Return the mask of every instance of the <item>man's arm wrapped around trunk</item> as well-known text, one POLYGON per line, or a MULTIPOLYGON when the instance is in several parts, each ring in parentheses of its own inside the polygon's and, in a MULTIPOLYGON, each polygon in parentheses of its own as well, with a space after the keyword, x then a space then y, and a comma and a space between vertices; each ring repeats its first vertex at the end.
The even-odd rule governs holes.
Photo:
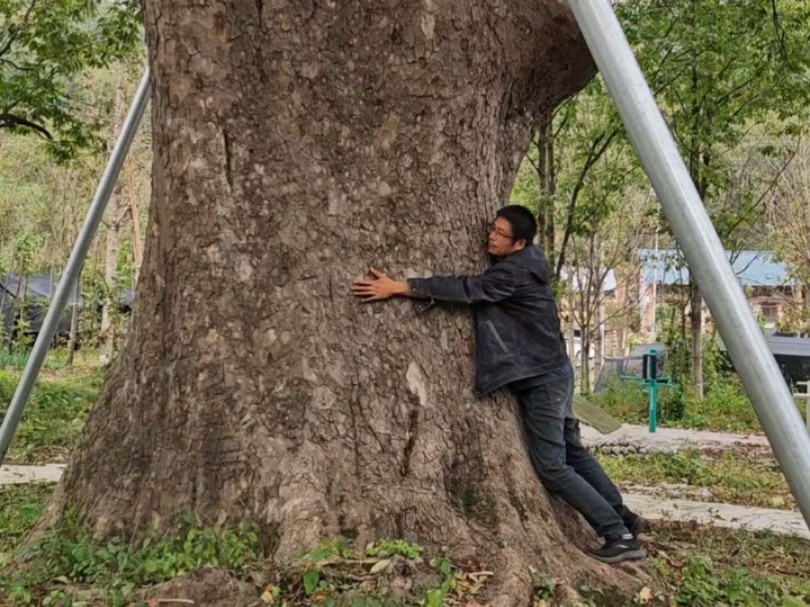
POLYGON ((467 276, 438 276, 427 278, 411 278, 407 281, 413 297, 429 299, 448 303, 472 305, 482 303, 494 303, 510 297, 515 291, 517 282, 514 269, 510 264, 500 263, 494 265, 481 275, 467 276))

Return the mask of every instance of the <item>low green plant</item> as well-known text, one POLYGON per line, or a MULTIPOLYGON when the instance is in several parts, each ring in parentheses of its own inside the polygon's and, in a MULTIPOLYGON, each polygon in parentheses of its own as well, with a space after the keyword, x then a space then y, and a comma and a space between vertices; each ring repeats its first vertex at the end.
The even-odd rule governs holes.
POLYGON ((530 575, 532 583, 532 592, 534 605, 546 604, 554 598, 557 584, 553 578, 539 572, 533 568, 530 568, 530 575))
MULTIPOLYGON (((105 541, 95 540, 68 517, 63 525, 20 554, 12 571, 0 574, 0 602, 21 606, 76 607, 92 595, 91 604, 118 606, 138 603, 139 587, 163 581, 208 564, 229 568, 249 579, 269 575, 262 559, 257 532, 245 527, 216 532, 201 525, 187 513, 166 533, 149 532, 141 542, 131 545, 116 537, 105 541)), ((810 607, 806 602, 810 592, 810 542, 802 539, 725 529, 659 523, 654 530, 652 564, 659 574, 653 601, 637 596, 624 603, 624 607, 644 604, 674 607, 745 606, 810 607)), ((263 584, 263 602, 278 607, 443 607, 451 596, 459 604, 475 600, 480 587, 471 592, 471 580, 478 578, 468 564, 455 564, 446 556, 438 555, 425 564, 418 555, 414 560, 405 555, 425 554, 421 546, 400 540, 382 540, 359 551, 352 549, 349 541, 338 537, 309 552, 288 569, 271 569, 269 583, 263 584), (391 594, 386 581, 389 573, 395 577, 418 568, 429 574, 427 585, 402 595, 391 594)), ((555 579, 531 570, 535 607, 555 606, 555 579)), ((614 597, 606 597, 598 587, 581 586, 579 607, 616 604, 614 597)), ((28 488, 16 494, 18 503, 32 503, 39 509, 47 496, 31 495, 28 488)), ((31 523, 29 518, 15 526, 20 529, 31 523)))
POLYGON ((208 565, 243 571, 261 561, 261 549, 257 531, 247 526, 217 531, 204 526, 191 514, 179 515, 170 531, 161 534, 151 529, 141 541, 131 545, 119 536, 99 541, 68 515, 61 524, 30 546, 19 551, 15 560, 16 567, 9 573, 0 575, 0 588, 7 588, 7 597, 15 606, 59 604, 56 599, 68 600, 66 588, 52 588, 54 580, 68 585, 91 586, 97 589, 106 605, 123 606, 136 587, 168 580, 208 565))
POLYGON ((424 607, 443 607, 446 595, 455 588, 454 569, 452 562, 446 556, 438 556, 432 563, 441 575, 441 580, 438 586, 427 590, 423 603, 424 607))
POLYGON ((338 537, 326 541, 321 544, 315 549, 306 553, 297 560, 299 565, 316 564, 335 558, 346 559, 359 557, 357 553, 351 546, 350 540, 343 537, 338 537))
POLYGON ((808 607, 804 595, 805 589, 800 587, 791 589, 780 576, 764 575, 756 575, 744 567, 724 567, 719 565, 706 555, 698 554, 688 557, 684 563, 680 563, 679 571, 674 571, 670 563, 663 559, 655 559, 660 573, 669 578, 679 578, 676 590, 671 596, 670 604, 687 607, 715 607, 719 605, 747 607, 808 607))
POLYGON ((322 605, 326 607, 391 607, 399 605, 410 607, 443 607, 450 592, 457 598, 475 596, 486 581, 456 565, 445 555, 434 556, 427 565, 422 558, 424 548, 414 543, 399 539, 383 539, 367 546, 361 552, 352 548, 349 539, 335 538, 324 543, 301 557, 290 567, 277 570, 271 583, 264 590, 264 600, 280 607, 322 605), (390 578, 411 578, 412 587, 409 592, 397 594, 392 592, 388 584, 390 578), (417 580, 413 576, 417 569, 422 573, 417 580))
POLYGON ((365 553, 369 556, 376 556, 389 557, 398 555, 411 560, 419 558, 425 548, 401 539, 394 540, 382 540, 366 547, 365 553))
POLYGON ((810 541, 802 538, 759 532, 674 523, 658 522, 654 529, 654 541, 650 563, 657 572, 658 588, 647 593, 645 598, 637 596, 625 605, 648 605, 674 607, 714 607, 718 606, 759 607, 810 607, 810 541))
MULTIPOLYGON (((24 368, 27 363, 31 353, 31 346, 25 347, 17 343, 0 347, 0 369, 13 369, 20 370, 24 368)), ((43 363, 43 369, 48 370, 57 370, 64 369, 67 364, 67 350, 64 348, 50 350, 43 363)))
MULTIPOLYGON (((762 431, 753 407, 743 388, 740 378, 732 372, 717 375, 712 375, 712 381, 704 386, 704 398, 700 399, 688 381, 679 384, 679 389, 663 388, 659 389, 658 418, 662 426, 742 432, 762 431)), ((591 402, 603 408, 622 422, 643 425, 649 422, 649 395, 637 382, 614 381, 603 391, 590 397, 591 402)))

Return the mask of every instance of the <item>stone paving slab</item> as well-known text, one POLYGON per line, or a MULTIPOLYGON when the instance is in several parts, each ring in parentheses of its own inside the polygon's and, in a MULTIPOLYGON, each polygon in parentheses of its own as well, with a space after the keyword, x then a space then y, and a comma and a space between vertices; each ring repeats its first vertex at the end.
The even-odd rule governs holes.
POLYGON ((720 448, 738 446, 769 447, 768 438, 763 434, 739 434, 678 428, 663 428, 659 427, 655 433, 650 433, 647 427, 634 425, 623 424, 621 428, 609 434, 603 434, 591 427, 582 425, 582 440, 586 445, 595 446, 605 446, 626 445, 653 451, 675 451, 692 448, 709 447, 716 447, 720 448))
POLYGON ((5 465, 0 468, 0 486, 5 485, 43 483, 56 483, 60 478, 65 465, 63 464, 50 464, 42 466, 5 465))
POLYGON ((810 530, 799 512, 708 502, 701 502, 636 494, 624 494, 624 499, 629 508, 654 521, 659 520, 689 522, 694 521, 719 527, 740 528, 752 531, 765 531, 810 539, 810 530))

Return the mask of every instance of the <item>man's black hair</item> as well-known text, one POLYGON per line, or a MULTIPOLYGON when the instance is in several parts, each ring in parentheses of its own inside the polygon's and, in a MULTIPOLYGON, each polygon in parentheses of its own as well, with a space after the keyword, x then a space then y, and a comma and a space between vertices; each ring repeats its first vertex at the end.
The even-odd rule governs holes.
POLYGON ((516 242, 521 239, 525 241, 526 246, 531 245, 537 232, 537 223, 536 219, 531 211, 525 207, 518 205, 508 205, 503 207, 496 212, 496 218, 502 218, 508 221, 511 226, 513 241, 516 242))

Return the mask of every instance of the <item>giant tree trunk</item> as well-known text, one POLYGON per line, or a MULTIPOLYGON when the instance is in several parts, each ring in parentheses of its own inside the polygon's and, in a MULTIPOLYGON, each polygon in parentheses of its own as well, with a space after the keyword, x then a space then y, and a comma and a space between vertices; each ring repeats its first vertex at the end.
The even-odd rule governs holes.
POLYGON ((471 319, 468 312, 436 309, 417 317, 408 301, 359 306, 349 295, 350 281, 372 264, 397 276, 435 272, 474 272, 482 269, 484 225, 507 199, 515 171, 540 114, 583 85, 594 69, 564 2, 486 1, 216 2, 191 4, 157 0, 146 3, 146 22, 154 79, 154 185, 145 258, 130 333, 58 490, 54 509, 70 507, 102 533, 119 528, 134 530, 188 508, 210 522, 253 520, 272 536, 276 557, 283 560, 326 537, 344 534, 364 541, 383 536, 405 537, 482 558, 496 569, 502 602, 525 603, 529 592, 528 564, 568 581, 633 586, 627 574, 587 558, 578 547, 589 538, 570 510, 550 500, 531 470, 512 403, 503 398, 473 399, 471 319))

